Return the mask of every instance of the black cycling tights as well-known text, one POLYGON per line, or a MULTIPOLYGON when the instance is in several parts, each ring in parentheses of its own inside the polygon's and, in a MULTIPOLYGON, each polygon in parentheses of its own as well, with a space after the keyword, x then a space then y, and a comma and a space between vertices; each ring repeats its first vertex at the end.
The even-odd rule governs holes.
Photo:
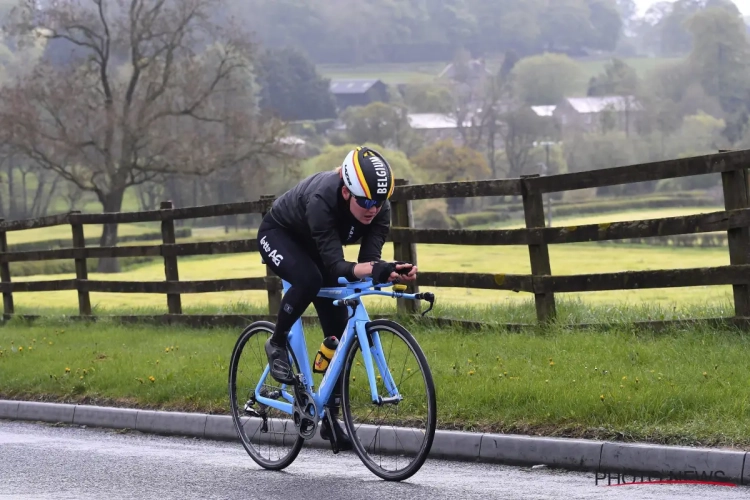
POLYGON ((287 334, 295 322, 303 313, 311 303, 315 306, 325 337, 333 335, 340 339, 348 319, 347 308, 333 306, 333 300, 316 296, 322 286, 337 286, 336 279, 328 276, 321 261, 311 256, 291 235, 286 229, 278 226, 268 214, 259 227, 258 236, 259 251, 266 263, 276 275, 290 283, 292 287, 283 295, 272 341, 279 346, 285 346, 287 334))

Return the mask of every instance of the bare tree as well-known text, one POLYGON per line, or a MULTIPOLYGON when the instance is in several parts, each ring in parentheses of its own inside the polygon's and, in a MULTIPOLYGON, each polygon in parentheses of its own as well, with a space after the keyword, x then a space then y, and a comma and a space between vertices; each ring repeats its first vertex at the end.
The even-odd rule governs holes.
POLYGON ((137 186, 137 190, 140 206, 142 210, 156 210, 159 206, 159 201, 164 200, 165 186, 165 179, 161 177, 155 179, 151 182, 147 182, 137 186))
MULTIPOLYGON (((95 193, 105 212, 120 211, 125 189, 156 179, 160 174, 176 172, 201 175, 241 163, 263 168, 265 158, 284 156, 278 141, 285 125, 273 118, 260 116, 255 102, 252 63, 255 51, 249 37, 234 26, 219 27, 211 18, 225 9, 223 0, 74 0, 54 3, 37 11, 35 0, 23 0, 12 16, 9 33, 21 38, 38 34, 71 49, 71 57, 63 65, 44 60, 26 77, 19 78, 15 85, 0 91, 0 138, 41 167, 55 172, 82 190, 95 193)), ((117 224, 104 224, 101 246, 113 246, 117 240, 117 224)), ((100 272, 118 272, 117 260, 100 259, 100 272)))

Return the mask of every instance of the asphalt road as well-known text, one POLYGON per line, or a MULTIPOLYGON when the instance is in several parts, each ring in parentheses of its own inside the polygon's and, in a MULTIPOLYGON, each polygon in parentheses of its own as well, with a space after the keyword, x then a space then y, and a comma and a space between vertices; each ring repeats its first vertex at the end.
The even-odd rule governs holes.
POLYGON ((410 500, 433 499, 626 499, 731 499, 750 498, 750 488, 700 485, 648 484, 611 487, 595 483, 595 474, 470 463, 428 460, 423 469, 406 482, 394 483, 382 481, 367 470, 352 452, 336 454, 305 448, 294 463, 283 472, 266 471, 257 466, 238 443, 167 437, 109 430, 0 421, 0 498, 37 499, 159 499, 291 499, 295 498, 371 500, 405 498, 410 500))

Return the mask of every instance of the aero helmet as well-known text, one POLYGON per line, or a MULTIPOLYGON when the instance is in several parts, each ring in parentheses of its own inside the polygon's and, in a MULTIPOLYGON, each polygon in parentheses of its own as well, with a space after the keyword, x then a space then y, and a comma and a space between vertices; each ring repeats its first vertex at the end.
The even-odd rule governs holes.
POLYGON ((391 196, 394 190, 394 179, 390 165, 380 153, 368 147, 360 146, 348 153, 343 162, 341 170, 341 176, 346 186, 356 199, 359 204, 365 208, 369 208, 380 205, 391 196))

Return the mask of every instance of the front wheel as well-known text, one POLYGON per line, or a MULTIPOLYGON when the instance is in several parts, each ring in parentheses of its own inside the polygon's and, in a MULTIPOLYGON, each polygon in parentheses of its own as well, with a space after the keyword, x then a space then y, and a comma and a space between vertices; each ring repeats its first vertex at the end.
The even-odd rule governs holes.
POLYGON ((368 377, 362 357, 356 354, 361 351, 358 340, 352 343, 345 362, 342 392, 342 410, 346 428, 352 440, 355 451, 367 468, 382 479, 393 481, 399 481, 409 478, 419 470, 427 458, 433 442, 436 425, 436 398, 434 384, 430 369, 422 350, 418 343, 406 329, 397 323, 389 320, 376 320, 367 324, 367 332, 370 348, 364 355, 371 357, 375 371, 378 394, 387 401, 380 405, 373 403, 368 377), (383 361, 401 397, 399 402, 389 402, 387 398, 392 396, 386 384, 387 373, 382 373, 376 361, 377 356, 383 361))

